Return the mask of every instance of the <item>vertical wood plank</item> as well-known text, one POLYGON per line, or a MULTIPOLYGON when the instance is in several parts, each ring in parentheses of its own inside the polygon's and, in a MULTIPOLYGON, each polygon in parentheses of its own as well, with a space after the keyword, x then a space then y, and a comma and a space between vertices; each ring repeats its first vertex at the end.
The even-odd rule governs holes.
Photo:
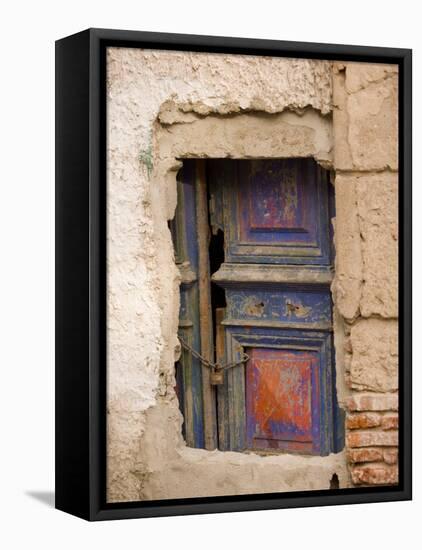
MULTIPOLYGON (((245 372, 247 367, 242 364, 228 370, 228 381, 229 389, 228 393, 229 403, 230 435, 230 450, 240 451, 244 450, 246 446, 246 418, 245 397, 246 393, 245 380, 245 372)), ((229 361, 239 361, 244 351, 242 347, 231 337, 230 349, 228 353, 229 361)))
MULTIPOLYGON (((213 337, 209 259, 209 232, 206 169, 204 160, 196 160, 196 204, 198 247, 198 271, 200 327, 201 352, 202 356, 209 360, 213 360, 213 337)), ((217 445, 216 414, 216 406, 215 389, 210 383, 210 370, 206 367, 202 367, 202 388, 203 396, 205 448, 209 450, 215 449, 217 445)))
MULTIPOLYGON (((199 297, 197 275, 198 262, 197 255, 197 238, 195 188, 195 161, 187 161, 178 177, 177 189, 178 201, 176 212, 171 227, 174 242, 176 263, 181 273, 179 325, 179 331, 186 342, 194 349, 200 350, 199 307, 199 297)), ((178 374, 179 392, 179 404, 184 420, 182 430, 183 435, 189 447, 204 448, 203 410, 202 395, 202 380, 201 363, 186 350, 182 350, 178 374)))
POLYGON ((222 325, 223 319, 224 321, 225 308, 216 308, 216 361, 221 364, 225 363, 225 353, 224 332, 224 326, 222 325))
MULTIPOLYGON (((226 396, 227 388, 227 372, 225 372, 223 385, 219 386, 217 389, 217 401, 218 423, 218 446, 220 450, 226 450, 228 447, 229 431, 228 412, 227 410, 228 404, 226 396)), ((227 361, 226 357, 225 340, 225 329, 222 323, 225 316, 225 308, 216 308, 216 362, 223 364, 227 361)))

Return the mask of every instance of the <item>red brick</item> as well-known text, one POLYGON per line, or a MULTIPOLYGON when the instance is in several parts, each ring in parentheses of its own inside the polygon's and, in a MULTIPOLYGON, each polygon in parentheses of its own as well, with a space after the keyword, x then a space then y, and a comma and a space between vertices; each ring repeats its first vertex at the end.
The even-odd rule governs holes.
POLYGON ((350 411, 398 411, 398 394, 356 394, 346 398, 346 408, 350 411))
POLYGON ((397 429, 398 427, 398 415, 396 414, 389 414, 383 416, 381 422, 381 426, 383 430, 397 429))
POLYGON ((383 450, 378 448, 360 448, 358 449, 349 449, 347 453, 348 458, 349 462, 353 463, 372 462, 383 462, 384 458, 383 450))
POLYGON ((384 449, 383 453, 383 457, 384 461, 388 464, 396 464, 398 459, 398 449, 396 448, 392 448, 388 449, 384 449))
POLYGON ((373 431, 354 431, 347 434, 346 438, 347 446, 353 448, 358 447, 381 446, 398 446, 398 431, 373 431))
POLYGON ((396 466, 380 465, 366 465, 364 466, 359 466, 351 468, 351 474, 352 480, 355 485, 365 484, 374 485, 389 485, 398 483, 398 469, 396 466))
POLYGON ((347 416, 346 421, 346 427, 349 429, 357 429, 377 427, 381 425, 381 415, 376 413, 358 413, 356 414, 352 414, 347 416))

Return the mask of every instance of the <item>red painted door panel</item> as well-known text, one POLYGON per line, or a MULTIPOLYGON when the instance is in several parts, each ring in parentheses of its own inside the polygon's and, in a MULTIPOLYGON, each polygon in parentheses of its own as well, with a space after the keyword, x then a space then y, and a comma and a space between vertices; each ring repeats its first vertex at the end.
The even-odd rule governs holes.
POLYGON ((250 359, 246 367, 246 404, 247 448, 256 450, 283 449, 292 451, 313 452, 318 442, 312 435, 319 432, 319 384, 318 369, 319 365, 318 354, 314 352, 264 348, 255 348, 248 351, 250 359))

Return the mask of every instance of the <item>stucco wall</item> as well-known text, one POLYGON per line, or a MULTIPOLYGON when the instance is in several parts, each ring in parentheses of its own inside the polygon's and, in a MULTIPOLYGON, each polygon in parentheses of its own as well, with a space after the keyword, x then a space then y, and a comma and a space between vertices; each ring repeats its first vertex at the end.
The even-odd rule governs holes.
MULTIPOLYGON (((383 228, 377 228, 373 210, 366 209, 365 193, 375 188, 355 172, 363 165, 368 170, 367 148, 359 149, 359 124, 365 123, 365 116, 345 134, 344 124, 337 123, 338 132, 332 135, 332 84, 333 68, 330 62, 113 48, 108 50, 108 175, 107 209, 108 221, 108 396, 107 400, 108 424, 107 482, 109 501, 171 498, 328 488, 333 472, 338 474, 341 488, 350 484, 345 452, 325 457, 272 456, 268 457, 187 448, 181 435, 181 418, 174 390, 174 362, 180 352, 177 337, 180 277, 176 267, 167 221, 173 217, 176 204, 176 174, 182 157, 259 157, 312 156, 325 166, 340 168, 335 182, 341 189, 337 205, 336 244, 339 248, 338 275, 332 289, 339 308, 336 312, 337 378, 340 403, 346 403, 351 389, 394 392, 394 387, 378 371, 366 376, 371 361, 359 336, 360 323, 368 322, 395 346, 387 297, 395 293, 387 267, 381 272, 373 262, 377 239, 384 239, 383 228), (362 350, 349 353, 353 340, 353 330, 362 350), (345 244, 353 248, 353 262, 345 244), (390 324, 386 333, 382 323, 390 324), (350 380, 342 375, 350 371, 350 380), (338 140, 342 153, 336 151, 338 140), (361 195, 361 209, 356 214, 361 195)), ((380 153, 372 135, 369 146, 382 157, 374 171, 374 186, 388 187, 394 196, 394 168, 382 146, 380 153)), ((353 101, 334 116, 349 117, 342 112, 367 102, 358 96, 367 84, 390 79, 382 73, 378 78, 365 71, 352 71, 353 101)), ((381 214, 393 228, 395 214, 386 197, 381 214)), ((394 372, 394 353, 387 353, 386 370, 394 372)), ((337 94, 349 100, 348 93, 335 83, 337 94)), ((395 254, 388 238, 384 243, 386 253, 395 254)), ((376 120, 385 134, 385 116, 376 120)), ((381 92, 383 104, 395 101, 381 92)), ((343 69, 336 67, 336 74, 345 80, 343 69)))

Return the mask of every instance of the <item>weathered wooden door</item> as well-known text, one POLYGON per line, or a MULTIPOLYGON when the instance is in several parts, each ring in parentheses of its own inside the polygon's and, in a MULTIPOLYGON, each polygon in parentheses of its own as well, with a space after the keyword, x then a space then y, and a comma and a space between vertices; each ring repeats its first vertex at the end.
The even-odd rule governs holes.
POLYGON ((332 192, 327 173, 311 159, 284 159, 280 160, 215 160, 186 162, 179 182, 179 204, 173 228, 178 263, 182 272, 180 331, 183 341, 187 342, 178 367, 178 391, 185 422, 185 435, 188 445, 226 450, 265 452, 294 452, 323 455, 343 448, 342 416, 336 402, 330 285, 333 273, 331 218, 333 214, 332 192), (223 384, 211 387, 206 368, 191 350, 201 352, 205 338, 207 358, 224 365, 238 363, 247 353, 248 361, 224 370, 223 384), (206 181, 208 196, 207 213, 197 194, 203 194, 206 181), (203 219, 209 221, 210 240, 201 238, 197 231, 208 232, 203 219), (209 248, 206 259, 208 268, 204 270, 204 247, 209 248), (200 330, 205 318, 206 326, 215 325, 205 332, 200 330), (208 299, 203 300, 208 286, 208 299))

